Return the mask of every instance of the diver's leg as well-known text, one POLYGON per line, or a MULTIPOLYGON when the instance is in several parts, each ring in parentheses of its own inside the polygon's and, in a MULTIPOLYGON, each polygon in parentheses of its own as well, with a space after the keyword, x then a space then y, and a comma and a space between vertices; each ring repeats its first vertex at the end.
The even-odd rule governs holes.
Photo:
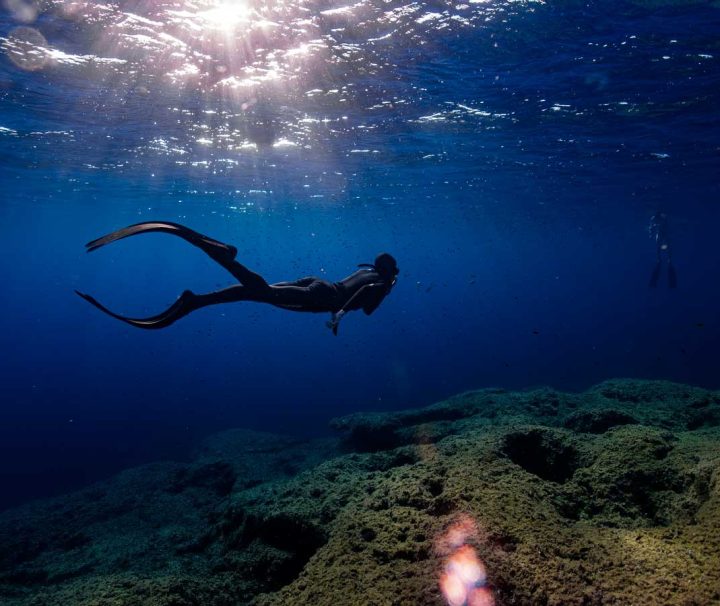
POLYGON ((662 261, 662 250, 659 240, 658 242, 656 238, 656 263, 651 274, 649 282, 649 287, 654 288, 657 286, 660 277, 662 261))
POLYGON ((661 270, 661 261, 662 260, 658 259, 650 277, 649 285, 652 289, 656 287, 660 276, 661 270))
MULTIPOLYGON (((188 298, 188 305, 193 310, 212 305, 242 301, 248 301, 266 303, 279 307, 301 311, 317 311, 319 307, 323 309, 331 304, 323 301, 322 290, 316 288, 296 286, 284 286, 274 285, 258 288, 249 287, 245 285, 234 285, 220 290, 205 294, 196 294, 186 291, 182 295, 188 298)), ((316 280, 313 285, 318 285, 316 280)))
POLYGON ((250 270, 240 263, 234 260, 227 262, 215 259, 218 263, 239 281, 242 285, 254 290, 259 291, 267 290, 271 287, 264 278, 258 274, 250 270))
POLYGON ((318 300, 317 293, 308 287, 285 286, 279 287, 271 286, 256 289, 241 285, 234 285, 227 288, 205 294, 199 295, 187 290, 165 311, 155 316, 147 318, 130 318, 113 312, 100 303, 90 295, 76 291, 78 295, 105 313, 119 320, 139 328, 150 329, 159 329, 169 326, 181 318, 198 309, 212 305, 242 301, 251 301, 268 303, 281 308, 299 311, 325 311, 327 306, 318 300))
POLYGON ((670 258, 668 261, 668 287, 672 289, 677 288, 677 274, 674 266, 670 258))
POLYGON ((296 281, 304 286, 297 286, 293 284, 279 283, 271 286, 272 298, 268 302, 278 307, 297 311, 318 312, 335 311, 337 307, 337 293, 335 288, 329 283, 318 278, 309 278, 296 281))
POLYGON ((313 277, 306 277, 293 281, 279 282, 272 285, 274 287, 296 286, 303 287, 307 287, 319 278, 313 277))
POLYGON ((232 286, 221 290, 201 295, 192 294, 192 305, 194 309, 210 305, 240 301, 249 301, 266 303, 286 309, 300 311, 328 311, 333 308, 335 291, 331 285, 316 278, 304 278, 293 283, 281 283, 269 285, 259 276, 243 267, 243 271, 251 274, 257 278, 250 278, 243 273, 242 277, 249 282, 232 286), (297 286, 300 282, 305 286, 297 286))

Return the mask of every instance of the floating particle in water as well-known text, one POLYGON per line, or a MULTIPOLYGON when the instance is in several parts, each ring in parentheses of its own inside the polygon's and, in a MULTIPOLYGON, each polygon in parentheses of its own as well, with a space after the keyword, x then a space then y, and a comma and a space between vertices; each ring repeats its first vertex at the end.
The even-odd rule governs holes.
POLYGON ((3 50, 12 63, 23 70, 30 71, 36 71, 42 69, 45 65, 49 57, 47 41, 41 33, 34 28, 26 26, 20 26, 12 30, 3 44, 3 50))

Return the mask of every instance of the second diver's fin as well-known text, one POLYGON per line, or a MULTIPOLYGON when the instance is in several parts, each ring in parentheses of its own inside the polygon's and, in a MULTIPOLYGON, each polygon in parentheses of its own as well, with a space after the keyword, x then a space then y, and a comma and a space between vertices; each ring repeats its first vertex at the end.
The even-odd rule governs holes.
POLYGON ((649 285, 652 288, 656 288, 660 276, 661 270, 661 262, 658 262, 655 266, 652 273, 650 278, 649 285))
POLYGON ((677 288, 677 275, 674 267, 671 262, 668 265, 668 286, 672 289, 677 288))
POLYGON ((155 221, 157 222, 144 222, 131 225, 86 243, 87 252, 91 252, 101 247, 121 239, 142 233, 153 232, 160 232, 178 236, 201 249, 212 258, 219 261, 230 262, 235 258, 237 251, 235 247, 218 241, 177 223, 155 221))
POLYGON ((97 301, 94 297, 76 290, 76 293, 91 304, 112 317, 139 328, 150 329, 158 329, 166 327, 193 311, 196 307, 192 305, 191 300, 194 296, 191 291, 186 291, 165 311, 155 316, 139 319, 126 317, 113 312, 97 301))

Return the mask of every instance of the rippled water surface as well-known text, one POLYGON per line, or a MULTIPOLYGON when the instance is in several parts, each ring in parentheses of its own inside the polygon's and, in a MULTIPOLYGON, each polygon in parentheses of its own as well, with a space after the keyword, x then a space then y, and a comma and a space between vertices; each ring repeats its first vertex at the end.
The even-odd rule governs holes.
POLYGON ((709 168, 718 155, 714 114, 718 104, 718 9, 711 3, 689 3, 682 9, 647 10, 642 4, 520 1, 422 2, 138 2, 104 3, 9 0, 0 31, 6 58, 1 74, 3 170, 42 168, 112 172, 115 176, 151 166, 159 175, 208 179, 224 173, 245 195, 292 169, 294 179, 313 179, 303 196, 346 197, 349 170, 391 171, 439 169, 463 190, 482 182, 498 169, 529 178, 541 171, 560 177, 599 178, 600 171, 634 168, 639 176, 662 175, 677 167, 709 168))
POLYGON ((612 376, 650 376, 717 386, 720 293, 716 284, 720 138, 720 5, 715 1, 600 2, 508 0, 430 1, 149 1, 3 0, 0 16, 0 234, 4 241, 1 333, 9 359, 3 370, 2 471, 15 488, 9 502, 79 484, 133 462, 179 454, 199 435, 233 425, 318 433, 335 413, 423 405, 455 392, 488 385, 579 388, 612 376), (273 280, 316 274, 336 280, 384 249, 397 254, 402 272, 395 291, 373 318, 349 318, 337 340, 325 331, 323 318, 294 316, 243 304, 199 312, 166 332, 151 335, 115 324, 73 296, 73 288, 90 290, 116 310, 142 316, 156 313, 186 288, 210 290, 228 282, 215 268, 167 237, 143 237, 87 258, 82 243, 124 225, 151 218, 179 221, 238 246, 242 260, 273 280), (680 288, 646 288, 655 253, 646 224, 658 208, 669 214, 680 288))

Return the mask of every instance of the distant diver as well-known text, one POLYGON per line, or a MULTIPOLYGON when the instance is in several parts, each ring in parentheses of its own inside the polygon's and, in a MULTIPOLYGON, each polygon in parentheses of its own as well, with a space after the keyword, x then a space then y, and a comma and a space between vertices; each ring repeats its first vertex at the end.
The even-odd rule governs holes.
POLYGON ((162 232, 177 236, 199 248, 236 278, 240 284, 205 294, 196 294, 188 289, 165 311, 155 316, 142 319, 129 318, 110 311, 91 296, 77 291, 78 295, 102 311, 117 319, 137 327, 147 329, 165 328, 190 313, 205 306, 240 301, 251 301, 265 303, 288 310, 317 313, 329 312, 333 315, 326 324, 336 336, 340 321, 347 312, 362 309, 366 315, 372 314, 391 291, 396 282, 399 271, 394 257, 387 253, 378 254, 373 264, 359 264, 360 269, 339 282, 332 283, 316 277, 308 277, 289 282, 270 284, 263 278, 235 260, 237 250, 234 246, 217 241, 179 224, 168 222, 143 222, 116 231, 86 244, 87 252, 91 252, 105 245, 136 234, 151 232, 162 232))
POLYGON ((654 239, 656 246, 656 264, 651 275, 649 287, 656 287, 661 273, 663 255, 667 260, 667 264, 668 284, 669 288, 677 288, 677 275, 672 260, 672 253, 670 243, 668 225, 668 219, 666 213, 658 211, 651 217, 648 230, 650 238, 654 239))

